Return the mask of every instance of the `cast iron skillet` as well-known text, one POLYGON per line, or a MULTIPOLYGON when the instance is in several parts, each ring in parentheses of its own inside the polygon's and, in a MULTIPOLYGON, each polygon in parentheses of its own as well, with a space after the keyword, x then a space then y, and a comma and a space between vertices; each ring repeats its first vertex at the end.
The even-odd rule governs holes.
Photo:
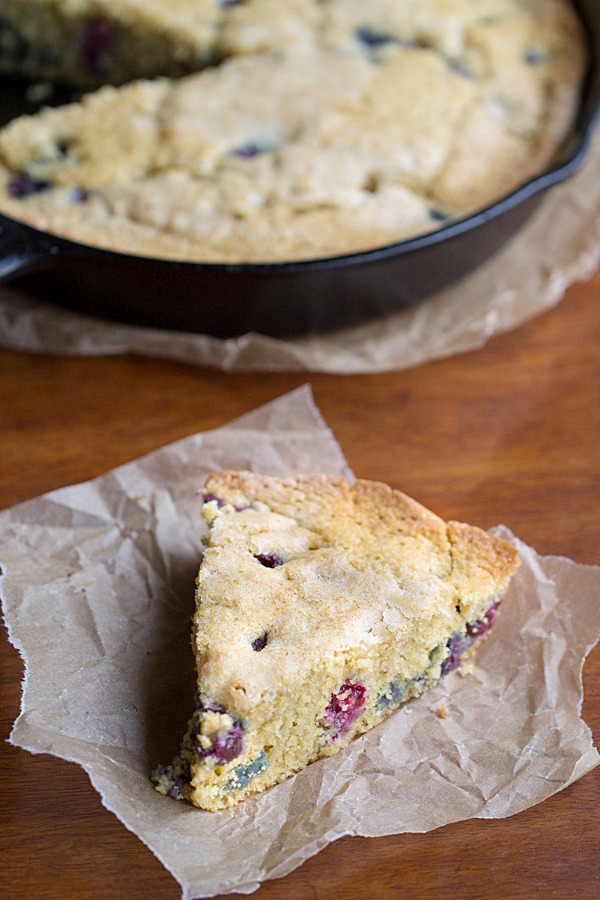
MULTIPOLYGON (((88 247, 32 228, 0 215, 0 283, 14 281, 44 299, 72 309, 120 322, 229 337, 253 331, 275 336, 308 334, 351 325, 415 304, 472 271, 506 243, 528 219, 547 191, 573 174, 584 160, 600 108, 600 3, 596 0, 578 0, 577 4, 588 33, 592 59, 575 128, 553 168, 477 214, 448 225, 431 234, 365 252, 318 260, 270 264, 198 264, 139 257, 88 247)), ((22 112, 33 111, 24 99, 24 84, 4 78, 0 100, 0 120, 6 121, 22 112)))

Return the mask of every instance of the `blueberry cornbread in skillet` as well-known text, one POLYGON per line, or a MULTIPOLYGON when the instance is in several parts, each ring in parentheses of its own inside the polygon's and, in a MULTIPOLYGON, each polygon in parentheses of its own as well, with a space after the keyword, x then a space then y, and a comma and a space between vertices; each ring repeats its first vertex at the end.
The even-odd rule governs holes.
POLYGON ((402 493, 381 483, 322 476, 271 478, 245 472, 222 472, 209 479, 203 495, 203 515, 210 528, 198 577, 192 642, 197 668, 197 703, 179 752, 171 766, 159 766, 152 775, 158 791, 208 810, 223 809, 286 779, 319 758, 330 756, 393 713, 402 703, 423 693, 463 661, 491 626, 509 582, 519 563, 514 547, 479 528, 442 519, 402 493))
POLYGON ((105 86, 77 103, 15 120, 0 133, 0 212, 37 227, 87 244, 144 256, 212 263, 275 262, 320 258, 367 250, 432 231, 486 206, 549 167, 574 118, 587 61, 580 24, 567 0, 390 0, 275 3, 269 0, 207 5, 219 21, 207 26, 212 42, 208 67, 187 77, 140 80, 119 88, 105 86))

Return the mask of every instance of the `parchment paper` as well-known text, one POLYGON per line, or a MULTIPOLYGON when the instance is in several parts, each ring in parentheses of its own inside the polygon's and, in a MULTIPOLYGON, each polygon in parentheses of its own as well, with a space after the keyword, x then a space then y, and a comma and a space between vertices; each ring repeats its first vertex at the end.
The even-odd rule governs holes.
POLYGON ((184 900, 229 892, 252 893, 262 881, 283 876, 338 837, 426 831, 467 817, 506 817, 544 800, 593 768, 600 759, 581 716, 583 660, 600 636, 599 568, 576 565, 566 559, 541 557, 502 528, 502 533, 517 545, 524 559, 492 634, 481 649, 472 675, 449 674, 437 688, 410 704, 336 756, 315 763, 289 781, 229 811, 209 813, 156 794, 147 776, 156 763, 169 761, 180 740, 191 705, 194 678, 189 638, 195 576, 201 552, 200 489, 208 472, 226 466, 249 468, 271 474, 318 470, 352 477, 341 451, 305 386, 218 430, 189 437, 87 483, 60 489, 0 513, 1 590, 7 627, 26 664, 22 709, 10 741, 35 753, 47 752, 81 764, 106 806, 154 852, 181 885, 184 900))
POLYGON ((285 341, 252 334, 224 341, 205 336, 126 326, 66 312, 43 304, 14 289, 0 287, 0 347, 72 355, 111 355, 131 352, 210 366, 229 371, 316 371, 351 374, 399 370, 482 346, 490 337, 516 327, 559 302, 570 284, 590 278, 600 263, 600 128, 584 166, 576 175, 550 192, 533 218, 492 260, 458 283, 432 297, 418 307, 353 328, 327 334, 285 341))

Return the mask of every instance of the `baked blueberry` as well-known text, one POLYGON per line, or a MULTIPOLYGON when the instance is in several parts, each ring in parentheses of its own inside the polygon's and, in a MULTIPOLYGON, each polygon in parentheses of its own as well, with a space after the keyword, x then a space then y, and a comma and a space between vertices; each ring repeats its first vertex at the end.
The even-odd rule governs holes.
POLYGON ((257 553, 255 557, 263 566, 269 568, 275 568, 283 565, 284 561, 281 556, 273 552, 257 553))
POLYGON ((245 159, 249 159, 265 153, 273 148, 269 145, 258 142, 249 142, 238 147, 233 150, 233 155, 245 159))
POLYGON ((52 188, 52 183, 47 180, 40 180, 34 179, 23 173, 14 177, 8 182, 7 191, 10 197, 20 199, 33 194, 44 192, 52 188))
POLYGON ((376 48, 388 44, 394 43, 397 41, 396 37, 388 33, 376 29, 368 25, 364 25, 356 28, 355 35, 358 41, 363 45, 369 48, 376 48))
POLYGON ((266 646, 268 642, 268 634, 266 631, 254 639, 251 643, 252 651, 259 652, 263 650, 266 646))

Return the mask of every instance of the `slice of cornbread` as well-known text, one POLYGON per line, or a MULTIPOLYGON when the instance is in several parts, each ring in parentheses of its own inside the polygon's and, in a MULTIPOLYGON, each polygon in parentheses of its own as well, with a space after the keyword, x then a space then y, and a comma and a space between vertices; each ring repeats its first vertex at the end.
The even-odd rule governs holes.
POLYGON ((222 809, 282 781, 320 757, 332 755, 458 666, 476 639, 490 629, 502 595, 518 563, 518 554, 510 544, 474 526, 443 520, 402 493, 383 484, 312 475, 279 480, 245 472, 219 472, 207 482, 202 510, 210 530, 198 577, 193 639, 198 675, 198 700, 180 751, 171 766, 159 766, 152 775, 158 790, 208 810, 222 809))

